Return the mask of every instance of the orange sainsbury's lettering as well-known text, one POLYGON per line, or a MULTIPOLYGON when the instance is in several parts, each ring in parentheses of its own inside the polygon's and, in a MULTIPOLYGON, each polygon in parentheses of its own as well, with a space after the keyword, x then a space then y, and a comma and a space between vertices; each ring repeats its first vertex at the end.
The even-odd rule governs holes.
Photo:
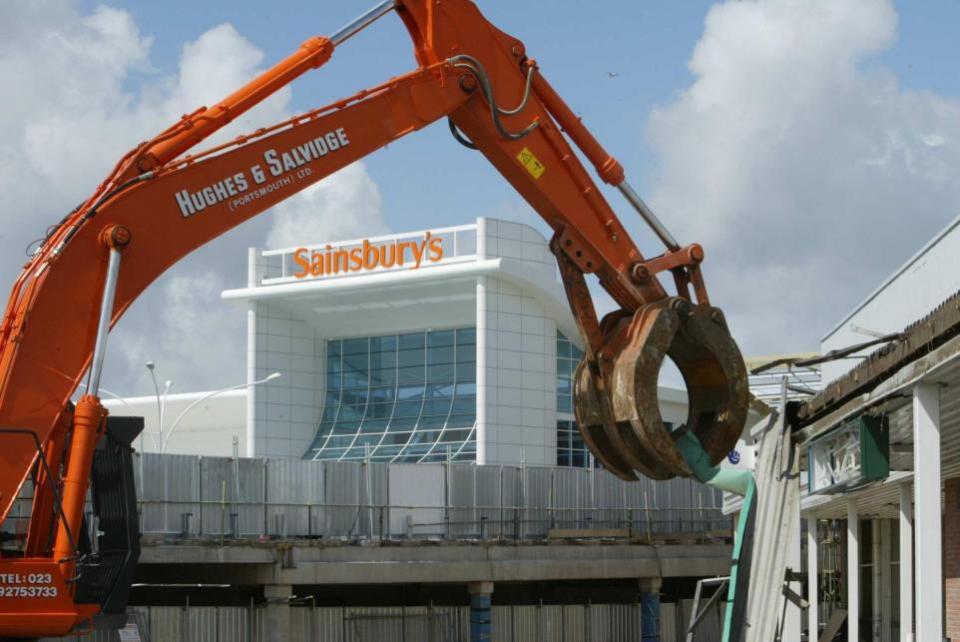
POLYGON ((443 258, 442 237, 435 237, 429 241, 430 253, 429 261, 433 262, 439 261, 443 258))
POLYGON ((362 247, 355 247, 350 250, 350 263, 349 267, 350 271, 359 271, 363 266, 362 247))
POLYGON ((302 278, 310 273, 310 262, 307 260, 306 255, 308 251, 306 248, 298 248, 294 253, 294 263, 298 266, 299 270, 294 272, 294 276, 297 278, 302 278))
POLYGON ((443 259, 443 237, 435 236, 428 230, 422 239, 414 241, 390 241, 378 244, 365 240, 353 246, 335 248, 329 244, 320 249, 297 248, 293 254, 293 261, 296 267, 292 275, 296 278, 316 277, 326 275, 352 273, 405 266, 411 269, 419 268, 424 262, 433 263, 443 259))
POLYGON ((367 270, 371 270, 377 267, 379 256, 378 250, 370 244, 368 240, 364 240, 362 248, 363 256, 363 269, 367 270))

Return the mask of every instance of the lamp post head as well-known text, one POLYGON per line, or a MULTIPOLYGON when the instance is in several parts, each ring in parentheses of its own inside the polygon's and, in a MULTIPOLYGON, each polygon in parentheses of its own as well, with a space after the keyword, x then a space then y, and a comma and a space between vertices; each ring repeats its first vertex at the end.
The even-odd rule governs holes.
POLYGON ((274 372, 270 374, 264 379, 264 382, 271 381, 281 377, 283 373, 279 372, 274 372))
POLYGON ((147 369, 153 371, 155 367, 155 365, 153 361, 146 361, 145 365, 147 369))

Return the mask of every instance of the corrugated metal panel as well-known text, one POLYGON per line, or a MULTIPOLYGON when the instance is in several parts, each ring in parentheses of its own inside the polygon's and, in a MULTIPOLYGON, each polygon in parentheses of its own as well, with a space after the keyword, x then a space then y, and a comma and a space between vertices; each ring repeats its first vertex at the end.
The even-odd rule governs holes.
POLYGON ((225 535, 229 532, 232 507, 236 492, 233 473, 234 466, 232 460, 223 458, 198 458, 201 508, 196 532, 201 535, 225 535))
POLYGON ((479 467, 465 464, 450 464, 446 469, 450 508, 449 512, 450 528, 451 537, 475 537, 480 535, 481 527, 480 520, 481 514, 476 507, 481 504, 478 494, 478 486, 480 482, 477 478, 479 467))
POLYGON ((593 487, 594 505, 598 510, 594 510, 594 520, 609 527, 628 527, 628 518, 633 515, 627 511, 626 491, 627 485, 622 483, 614 483, 614 478, 603 470, 594 472, 593 487))
POLYGON ((584 496, 583 471, 575 468, 558 468, 552 471, 551 480, 551 496, 549 501, 550 511, 550 527, 565 528, 577 528, 581 526, 580 521, 581 517, 579 509, 586 505, 584 496))
POLYGON ((323 485, 326 505, 323 534, 327 537, 344 537, 357 536, 361 534, 360 526, 362 507, 368 500, 365 495, 364 470, 360 462, 327 462, 321 463, 325 472, 323 485))
POLYGON ((491 609, 491 634, 492 640, 499 642, 513 642, 513 606, 493 606, 491 609))
POLYGON ((323 521, 323 508, 318 508, 324 504, 324 484, 323 465, 309 461, 274 459, 265 461, 266 491, 268 500, 267 515, 267 526, 273 530, 277 530, 278 523, 282 519, 282 529, 289 536, 317 536, 323 521))
POLYGON ((187 527, 188 534, 196 534, 201 510, 198 501, 200 497, 199 457, 184 455, 141 454, 135 470, 139 475, 138 494, 141 504, 141 533, 179 534, 187 527))
POLYGON ((249 619, 251 616, 249 608, 241 607, 219 607, 217 614, 218 621, 217 628, 218 637, 217 642, 257 642, 249 639, 251 631, 249 619))
POLYGON ((380 509, 390 503, 389 463, 363 463, 363 472, 364 494, 368 507, 362 514, 362 532, 369 537, 380 537, 387 532, 388 516, 380 509))
POLYGON ((586 633, 587 617, 586 613, 588 608, 586 605, 564 605, 561 609, 561 627, 562 637, 556 638, 565 642, 584 642, 588 639, 586 633))
POLYGON ((315 609, 308 607, 298 607, 290 609, 290 640, 300 642, 312 642, 315 638, 315 609))
POLYGON ((344 642, 373 642, 381 640, 403 640, 403 618, 402 607, 364 607, 346 609, 344 615, 344 642))
POLYGON ((523 476, 519 467, 502 466, 501 471, 501 519, 500 538, 518 538, 520 533, 519 524, 519 510, 523 501, 523 476))
POLYGON ((654 485, 651 497, 653 498, 652 506, 655 507, 650 510, 654 533, 672 532, 676 530, 677 526, 677 515, 672 509, 673 505, 674 489, 672 481, 662 482, 654 485))
POLYGON ((185 610, 181 618, 184 633, 182 637, 183 640, 194 640, 208 642, 219 642, 217 626, 219 622, 217 607, 192 607, 185 610))
POLYGON ((467 607, 407 607, 402 610, 403 618, 403 635, 402 640, 422 642, 469 642, 469 629, 464 627, 464 615, 469 616, 467 607))
MULTIPOLYGON (((424 466, 416 464, 389 464, 389 488, 391 492, 388 503, 392 506, 389 515, 389 535, 400 537, 444 536, 445 532, 445 470, 443 466, 424 466)), ((457 517, 452 517, 450 521, 456 521, 457 517)))
POLYGON ((236 515, 233 525, 229 527, 230 533, 242 537, 264 533, 264 521, 265 501, 269 495, 265 488, 265 478, 267 474, 267 461, 262 459, 241 459, 233 460, 233 482, 235 489, 235 502, 232 512, 236 515), (232 533, 235 529, 239 533, 232 533))
POLYGON ((319 608, 315 609, 312 615, 313 619, 315 638, 306 642, 345 642, 344 614, 346 609, 342 607, 335 608, 319 608))
POLYGON ((548 606, 546 605, 538 608, 539 639, 548 642, 558 641, 563 639, 563 606, 552 605, 548 606))
POLYGON ((678 617, 682 617, 682 613, 678 613, 679 610, 674 603, 661 603, 660 633, 662 642, 683 642, 685 639, 685 633, 686 629, 685 625, 678 626, 678 617))
POLYGON ((523 484, 522 493, 524 510, 521 516, 521 537, 544 537, 549 529, 550 517, 550 508, 553 468, 540 468, 524 467, 522 471, 523 484))
POLYGON ((178 640, 181 633, 181 624, 180 624, 182 609, 178 607, 148 607, 147 611, 149 642, 174 642, 178 640))
POLYGON ((459 465, 458 467, 473 468, 476 481, 476 504, 479 508, 476 517, 481 525, 480 529, 484 538, 502 537, 504 514, 501 501, 502 467, 498 466, 483 466, 459 465))
MULTIPOLYGON (((630 604, 628 605, 609 605, 608 610, 608 638, 610 642, 631 642, 639 638, 640 626, 640 615, 641 611, 638 604, 630 604)), ((663 642, 673 642, 670 638, 662 637, 663 642)))
POLYGON ((511 609, 513 624, 513 635, 512 640, 516 642, 551 642, 541 635, 541 607, 535 606, 513 606, 511 609))

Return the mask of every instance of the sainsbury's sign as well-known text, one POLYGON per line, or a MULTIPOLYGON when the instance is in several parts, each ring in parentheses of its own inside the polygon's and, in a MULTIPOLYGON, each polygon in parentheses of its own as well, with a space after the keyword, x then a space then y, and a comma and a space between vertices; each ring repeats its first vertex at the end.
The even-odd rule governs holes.
POLYGON ((371 271, 379 269, 404 268, 415 269, 426 263, 434 263, 442 260, 444 254, 443 237, 433 235, 428 230, 420 240, 398 240, 374 243, 364 239, 361 244, 348 247, 334 247, 328 244, 323 249, 300 247, 293 252, 293 261, 296 267, 293 273, 294 278, 303 278, 371 271))

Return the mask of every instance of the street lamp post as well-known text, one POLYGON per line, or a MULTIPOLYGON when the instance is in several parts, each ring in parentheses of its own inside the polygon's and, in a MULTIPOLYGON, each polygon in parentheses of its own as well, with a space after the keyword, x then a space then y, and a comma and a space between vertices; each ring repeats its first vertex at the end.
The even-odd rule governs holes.
POLYGON ((170 379, 165 381, 162 396, 160 390, 159 385, 155 371, 155 364, 151 361, 147 361, 145 365, 149 372, 154 385, 157 404, 157 438, 154 442, 155 446, 162 451, 164 450, 164 438, 163 433, 164 415, 166 400, 173 383, 170 379))
POLYGON ((262 379, 248 383, 242 383, 220 389, 209 393, 195 400, 189 405, 179 414, 166 432, 166 438, 161 440, 160 450, 161 454, 165 453, 170 438, 174 431, 186 414, 190 412, 197 405, 217 395, 233 390, 260 385, 276 379, 283 375, 279 372, 273 372, 262 379))

